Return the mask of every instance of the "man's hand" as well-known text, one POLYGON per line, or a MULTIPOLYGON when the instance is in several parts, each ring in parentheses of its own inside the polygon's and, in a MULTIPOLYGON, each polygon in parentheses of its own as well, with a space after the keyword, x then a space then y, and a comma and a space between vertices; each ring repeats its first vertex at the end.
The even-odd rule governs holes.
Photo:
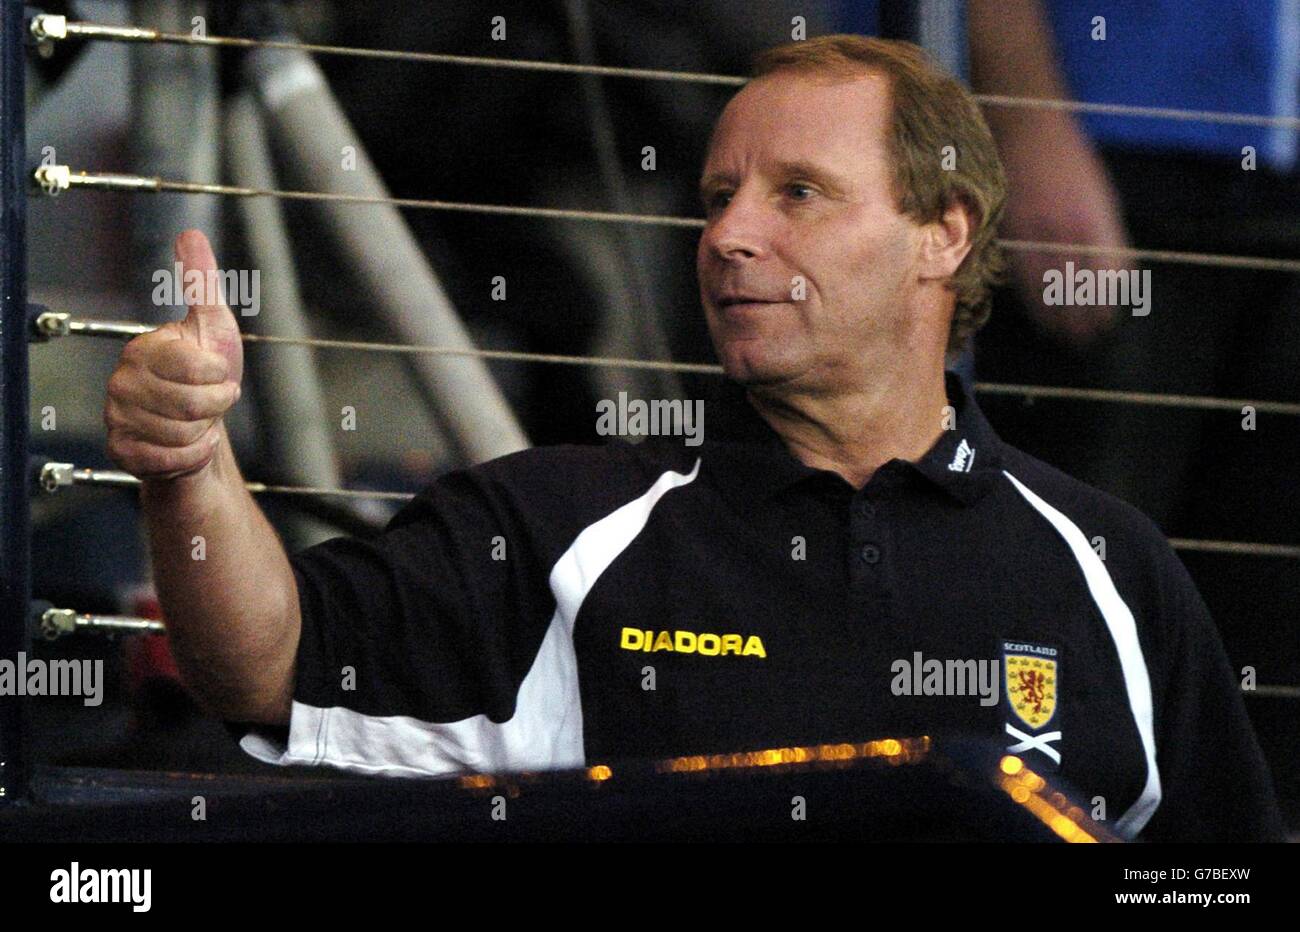
MULTIPOLYGON (((124 348, 117 367, 109 380, 104 412, 109 456, 119 467, 142 479, 172 479, 201 472, 212 460, 223 433, 222 418, 240 396, 243 350, 237 321, 230 309, 218 299, 218 303, 190 305, 186 317, 134 338, 124 348)), ((185 273, 196 270, 207 276, 218 267, 207 238, 197 230, 187 230, 176 237, 175 254, 185 273)))
MULTIPOLYGON (((1129 245, 1117 194, 1095 152, 1070 115, 1051 113, 1025 117, 1022 122, 1042 124, 1032 131, 1023 126, 999 139, 1011 187, 1001 232, 1005 239, 1065 243, 1124 248, 1129 245)), ((1117 255, 1105 255, 1015 252, 1009 255, 1013 281, 1029 316, 1052 338, 1083 349, 1118 323, 1119 309, 1112 305, 1064 307, 1045 304, 1045 274, 1049 269, 1064 273, 1068 261, 1078 270, 1127 270, 1126 259, 1117 255)))

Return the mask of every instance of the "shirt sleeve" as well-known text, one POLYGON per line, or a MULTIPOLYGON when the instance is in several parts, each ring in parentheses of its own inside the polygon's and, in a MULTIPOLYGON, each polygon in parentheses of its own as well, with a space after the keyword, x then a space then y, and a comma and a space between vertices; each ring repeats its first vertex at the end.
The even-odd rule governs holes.
POLYGON ((581 734, 568 725, 578 694, 571 635, 557 611, 547 578, 548 557, 526 523, 523 510, 496 473, 477 467, 447 474, 412 500, 375 540, 338 537, 289 557, 301 606, 302 630, 296 660, 296 679, 289 731, 247 727, 240 745, 256 758, 275 764, 325 765, 362 773, 420 775, 581 766, 581 734))
POLYGON ((1149 841, 1284 841, 1285 832, 1270 773, 1248 716, 1238 678, 1231 667, 1213 619, 1182 562, 1169 549, 1161 582, 1162 598, 1172 648, 1165 662, 1165 684, 1156 698, 1156 748, 1163 799, 1140 838, 1149 841))

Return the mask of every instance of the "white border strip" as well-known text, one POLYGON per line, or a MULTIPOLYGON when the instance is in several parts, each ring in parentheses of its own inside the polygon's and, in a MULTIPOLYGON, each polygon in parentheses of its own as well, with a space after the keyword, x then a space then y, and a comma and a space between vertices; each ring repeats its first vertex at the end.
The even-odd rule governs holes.
POLYGON ((287 748, 258 731, 248 732, 239 743, 251 756, 271 764, 325 765, 370 774, 413 776, 576 768, 585 764, 583 723, 576 656, 572 637, 574 624, 583 602, 601 575, 644 529, 655 506, 666 492, 695 480, 702 463, 698 457, 690 474, 665 471, 646 493, 582 530, 552 569, 548 580, 557 606, 539 651, 519 689, 513 717, 504 722, 494 722, 481 714, 451 723, 434 723, 407 716, 369 716, 345 707, 320 708, 294 701, 287 748))

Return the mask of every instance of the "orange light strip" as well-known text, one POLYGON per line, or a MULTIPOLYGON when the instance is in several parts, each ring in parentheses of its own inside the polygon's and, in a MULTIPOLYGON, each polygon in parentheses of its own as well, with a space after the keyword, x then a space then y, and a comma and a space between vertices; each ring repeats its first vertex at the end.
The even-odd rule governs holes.
POLYGON ((929 735, 918 738, 896 739, 892 738, 862 743, 848 743, 768 749, 727 754, 699 755, 672 758, 656 763, 655 768, 658 773, 689 773, 736 769, 784 766, 821 762, 839 762, 862 759, 884 758, 892 764, 912 763, 926 756, 932 747, 929 735))
POLYGON ((1041 792, 1047 785, 1045 779, 1028 768, 1020 758, 1006 755, 1000 762, 997 783, 1016 803, 1024 807, 1041 822, 1068 843, 1096 843, 1100 840, 1082 826, 1084 814, 1079 807, 1071 805, 1063 794, 1055 791, 1045 798, 1041 792))

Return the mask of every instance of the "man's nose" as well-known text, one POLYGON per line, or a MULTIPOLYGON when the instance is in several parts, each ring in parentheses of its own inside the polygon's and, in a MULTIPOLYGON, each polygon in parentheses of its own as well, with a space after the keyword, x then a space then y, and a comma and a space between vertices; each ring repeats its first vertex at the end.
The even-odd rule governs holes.
POLYGON ((719 208, 708 222, 703 235, 709 252, 714 257, 725 260, 735 260, 761 257, 766 251, 770 232, 761 206, 736 194, 724 208, 719 208))

